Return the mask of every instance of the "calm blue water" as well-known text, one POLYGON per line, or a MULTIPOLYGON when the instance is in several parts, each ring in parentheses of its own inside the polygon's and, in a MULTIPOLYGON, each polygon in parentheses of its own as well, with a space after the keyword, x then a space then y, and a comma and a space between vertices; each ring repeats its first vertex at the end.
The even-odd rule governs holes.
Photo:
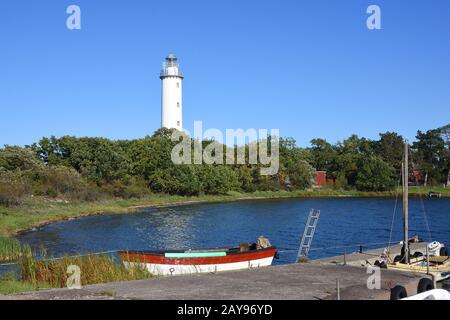
MULTIPOLYGON (((192 205, 181 207, 145 209, 140 212, 122 215, 111 215, 90 217, 48 225, 36 231, 22 234, 17 238, 38 250, 40 246, 46 247, 49 254, 54 256, 124 249, 170 249, 216 247, 234 245, 240 242, 255 242, 258 236, 265 235, 281 251, 279 260, 275 264, 291 263, 295 261, 296 254, 310 208, 321 208, 321 216, 316 232, 310 258, 317 258, 337 255, 358 250, 359 244, 364 244, 366 249, 380 247, 389 241, 390 229, 394 209, 395 199, 366 198, 340 198, 338 199, 302 199, 246 201, 230 203, 192 205)), ((433 239, 450 244, 450 199, 424 199, 423 203, 426 211, 433 239)), ((410 202, 410 223, 411 235, 418 234, 425 240, 429 240, 420 199, 412 198, 410 202)), ((394 227, 393 241, 398 241, 402 238, 401 201, 399 201, 394 227)))

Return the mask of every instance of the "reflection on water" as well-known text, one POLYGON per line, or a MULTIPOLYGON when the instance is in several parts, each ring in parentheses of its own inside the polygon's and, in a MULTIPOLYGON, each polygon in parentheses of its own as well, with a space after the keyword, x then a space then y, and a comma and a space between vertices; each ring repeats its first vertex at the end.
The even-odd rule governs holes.
MULTIPOLYGON (((168 208, 145 209, 140 212, 120 215, 95 216, 49 225, 36 231, 23 234, 18 237, 22 242, 28 243, 37 250, 42 245, 46 247, 50 255, 74 254, 114 250, 133 249, 161 250, 168 249, 218 247, 233 245, 243 242, 255 242, 260 235, 266 236, 281 250, 280 259, 275 263, 290 263, 294 261, 310 208, 321 209, 321 216, 316 232, 310 257, 315 258, 342 254, 357 250, 361 243, 367 248, 380 247, 389 240, 390 229, 394 208, 395 199, 359 199, 343 198, 341 199, 299 199, 248 201, 214 204, 201 204, 168 208), (343 248, 350 245, 355 247, 343 248)), ((424 203, 433 239, 450 244, 449 220, 450 208, 450 199, 425 199, 424 203)), ((419 198, 410 200, 410 224, 411 234, 418 234, 425 240, 429 239, 419 198)), ((402 237, 401 205, 397 210, 392 240, 399 241, 402 237)))

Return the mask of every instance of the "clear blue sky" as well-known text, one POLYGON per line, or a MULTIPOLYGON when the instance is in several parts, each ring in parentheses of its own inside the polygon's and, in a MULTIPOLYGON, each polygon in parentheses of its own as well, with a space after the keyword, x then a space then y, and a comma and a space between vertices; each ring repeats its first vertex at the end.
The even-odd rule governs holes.
POLYGON ((304 147, 313 137, 322 137, 332 142, 344 139, 353 133, 370 138, 377 138, 379 132, 396 131, 412 139, 417 129, 426 130, 450 123, 450 0, 421 1, 389 0, 282 1, 246 0, 175 0, 169 1, 125 0, 2 0, 0 7, 0 144, 30 144, 47 135, 103 136, 114 139, 130 139, 152 134, 160 125, 160 86, 159 71, 165 56, 172 51, 177 54, 185 76, 184 89, 184 122, 186 129, 192 130, 194 120, 202 120, 207 128, 279 128, 282 136, 292 136, 304 147), (69 31, 66 27, 66 7, 71 4, 80 5, 82 12, 82 31, 69 31), (371 4, 380 5, 382 12, 382 30, 372 32, 366 28, 366 8, 371 4))

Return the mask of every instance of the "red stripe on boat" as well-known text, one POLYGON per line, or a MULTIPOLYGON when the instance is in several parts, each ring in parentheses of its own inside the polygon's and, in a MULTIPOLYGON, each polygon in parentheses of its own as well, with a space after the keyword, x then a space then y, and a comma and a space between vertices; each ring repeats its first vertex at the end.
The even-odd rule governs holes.
POLYGON ((238 253, 233 253, 226 256, 220 257, 185 258, 167 258, 163 255, 159 254, 146 253, 120 252, 119 255, 123 261, 144 263, 153 264, 182 265, 198 265, 221 264, 231 263, 255 260, 272 257, 276 255, 276 248, 270 248, 261 250, 238 253))

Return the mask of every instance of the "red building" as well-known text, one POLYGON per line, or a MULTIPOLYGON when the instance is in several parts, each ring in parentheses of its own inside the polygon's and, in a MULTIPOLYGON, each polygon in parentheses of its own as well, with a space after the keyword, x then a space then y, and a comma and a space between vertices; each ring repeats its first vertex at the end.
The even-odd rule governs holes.
POLYGON ((317 187, 322 187, 326 185, 327 181, 327 176, 326 171, 316 171, 314 175, 314 185, 317 187))

